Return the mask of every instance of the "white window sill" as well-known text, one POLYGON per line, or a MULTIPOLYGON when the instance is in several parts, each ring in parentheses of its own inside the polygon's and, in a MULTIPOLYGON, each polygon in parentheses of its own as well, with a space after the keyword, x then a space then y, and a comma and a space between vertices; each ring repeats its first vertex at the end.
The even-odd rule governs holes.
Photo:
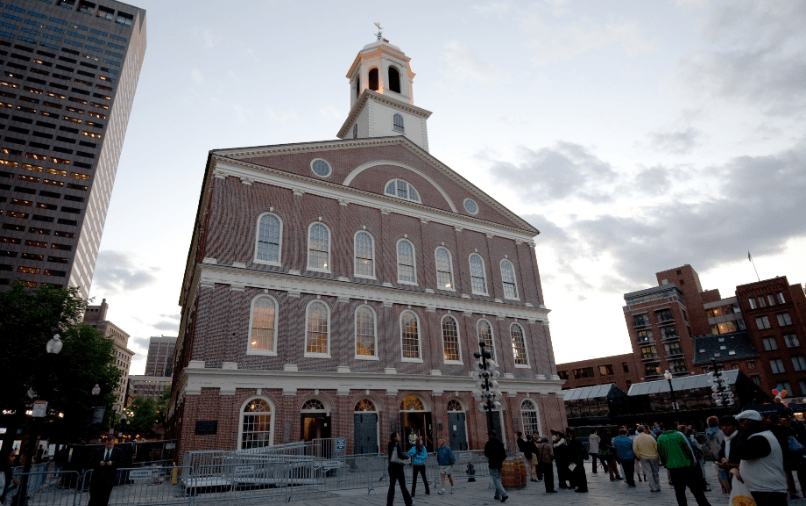
POLYGON ((375 356, 361 355, 355 355, 354 359, 361 360, 365 360, 378 361, 380 357, 375 356))
POLYGON ((485 292, 480 292, 472 291, 473 296, 474 295, 478 295, 485 296, 489 297, 489 294, 485 292))
POLYGON ((437 288, 438 290, 443 291, 455 292, 457 291, 453 288, 437 288))
POLYGON ((247 355, 266 356, 277 356, 277 352, 276 351, 264 350, 253 350, 249 349, 251 350, 247 350, 247 355))
POLYGON ((331 270, 329 269, 324 269, 307 267, 306 270, 309 271, 325 273, 331 273, 331 270))
POLYGON ((258 264, 282 267, 282 263, 278 261, 270 261, 255 259, 253 259, 253 263, 258 264))
POLYGON ((308 352, 304 353, 304 358, 331 358, 331 356, 329 353, 325 354, 317 353, 307 353, 308 352))
POLYGON ((515 364, 515 368, 531 369, 530 365, 526 364, 515 364))
POLYGON ((518 297, 506 297, 505 295, 504 299, 507 300, 520 301, 520 298, 518 297))
POLYGON ((418 286, 418 284, 417 282, 413 282, 405 281, 398 280, 397 283, 399 284, 413 286, 418 286))
POLYGON ((419 363, 423 363, 423 360, 419 358, 408 358, 402 357, 401 360, 402 362, 419 363))
POLYGON ((356 274, 354 274, 354 277, 357 278, 366 279, 377 280, 376 276, 368 276, 356 274))
POLYGON ((443 362, 446 365, 464 365, 462 361, 449 361, 447 360, 443 362))

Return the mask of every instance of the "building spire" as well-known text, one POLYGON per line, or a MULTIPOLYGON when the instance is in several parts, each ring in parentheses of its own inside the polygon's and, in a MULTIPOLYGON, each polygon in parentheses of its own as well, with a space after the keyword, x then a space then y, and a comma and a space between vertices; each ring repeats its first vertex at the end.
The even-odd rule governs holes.
POLYGON ((378 29, 379 30, 377 34, 375 34, 377 38, 377 41, 382 41, 382 28, 380 24, 380 22, 374 22, 375 25, 378 29))

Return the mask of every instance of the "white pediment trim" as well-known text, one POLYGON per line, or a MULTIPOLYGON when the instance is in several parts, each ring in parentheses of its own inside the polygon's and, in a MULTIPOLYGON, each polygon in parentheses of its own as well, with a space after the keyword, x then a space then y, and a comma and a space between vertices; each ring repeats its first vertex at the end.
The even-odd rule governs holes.
POLYGON ((222 265, 198 264, 197 268, 200 273, 195 282, 208 286, 213 283, 222 285, 251 287, 299 294, 303 293, 335 297, 341 299, 368 300, 377 301, 387 305, 395 304, 428 308, 435 308, 463 313, 469 312, 483 315, 516 319, 528 322, 539 321, 548 324, 549 309, 510 305, 500 303, 465 299, 437 294, 399 290, 393 287, 373 286, 342 281, 291 275, 289 274, 222 265))
POLYGON ((352 171, 343 182, 343 185, 349 187, 352 181, 362 172, 370 168, 381 165, 390 165, 402 168, 413 172, 424 178, 436 188, 445 199, 453 212, 458 212, 456 207, 452 200, 444 189, 425 173, 408 165, 398 162, 390 160, 378 160, 363 164, 352 171))

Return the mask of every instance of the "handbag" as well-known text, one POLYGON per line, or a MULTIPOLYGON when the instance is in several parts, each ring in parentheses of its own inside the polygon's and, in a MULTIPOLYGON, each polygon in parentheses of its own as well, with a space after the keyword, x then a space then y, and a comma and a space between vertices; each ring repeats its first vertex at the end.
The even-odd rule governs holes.
POLYGON ((729 503, 730 506, 756 506, 756 503, 752 496, 750 491, 746 484, 737 479, 733 479, 731 484, 732 488, 729 503))
POLYGON ((532 464, 536 465, 540 462, 538 462, 538 458, 536 454, 534 453, 533 452, 531 459, 532 464))

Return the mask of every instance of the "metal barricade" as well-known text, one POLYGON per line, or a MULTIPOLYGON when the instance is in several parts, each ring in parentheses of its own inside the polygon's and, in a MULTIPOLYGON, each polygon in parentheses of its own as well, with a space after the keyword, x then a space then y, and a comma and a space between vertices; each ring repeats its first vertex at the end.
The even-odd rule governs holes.
MULTIPOLYGON (((27 504, 33 506, 73 506, 77 504, 75 500, 82 487, 82 475, 75 471, 41 471, 28 473, 26 492, 28 499, 27 504)), ((24 484, 23 474, 15 472, 13 476, 15 482, 9 488, 6 500, 8 504, 14 503, 17 496, 23 493, 20 487, 24 484)))
MULTIPOLYGON (((117 469, 115 484, 112 490, 109 505, 124 505, 128 506, 143 505, 166 505, 189 504, 190 498, 185 495, 185 489, 181 484, 183 479, 190 476, 191 472, 190 467, 170 466, 154 466, 148 467, 117 469)), ((90 471, 85 474, 91 478, 92 471, 90 471)))

